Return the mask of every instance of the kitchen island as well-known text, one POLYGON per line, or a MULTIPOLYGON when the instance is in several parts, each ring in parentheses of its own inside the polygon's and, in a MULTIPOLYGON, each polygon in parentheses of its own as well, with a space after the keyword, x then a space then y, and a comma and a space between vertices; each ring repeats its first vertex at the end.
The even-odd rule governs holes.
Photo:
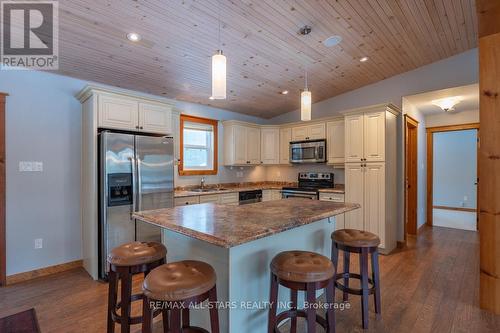
MULTIPOLYGON (((330 235, 335 229, 334 216, 359 208, 357 204, 340 203, 294 198, 271 201, 239 206, 205 204, 147 211, 135 213, 134 217, 139 220, 156 225, 163 228, 162 239, 168 249, 167 262, 191 259, 203 261, 213 266, 217 274, 218 299, 224 306, 219 312, 221 332, 265 332, 267 323, 267 303, 269 299, 270 275, 269 265, 273 257, 281 251, 294 250, 303 250, 312 251, 329 256, 331 245, 330 235)), ((208 309, 197 309, 192 312, 191 319, 194 324, 209 328, 208 309)), ((290 293, 280 290, 280 300, 287 301, 290 293)))

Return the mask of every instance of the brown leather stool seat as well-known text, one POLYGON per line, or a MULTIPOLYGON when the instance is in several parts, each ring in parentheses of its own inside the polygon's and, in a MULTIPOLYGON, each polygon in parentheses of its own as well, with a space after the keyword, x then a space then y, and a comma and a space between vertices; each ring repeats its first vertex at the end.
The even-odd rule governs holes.
POLYGON ((307 319, 307 333, 316 333, 316 324, 320 324, 325 329, 327 333, 335 333, 334 295, 335 267, 330 259, 322 255, 313 252, 303 251, 286 251, 277 254, 270 263, 271 277, 270 302, 268 322, 268 333, 280 333, 279 325, 285 320, 290 319, 291 332, 297 332, 297 318, 302 317, 307 319), (326 301, 329 305, 326 310, 326 318, 318 315, 314 306, 310 306, 304 309, 298 309, 298 291, 304 291, 308 304, 316 304, 316 291, 321 289, 326 289, 326 301), (277 314, 278 294, 280 285, 290 289, 291 309, 277 314))
POLYGON ((378 247, 380 244, 380 240, 378 236, 370 232, 352 229, 342 229, 336 231, 332 233, 331 237, 333 241, 337 243, 345 246, 356 247, 378 247))
POLYGON ((281 279, 289 281, 307 283, 327 280, 332 278, 334 274, 334 268, 330 259, 326 257, 313 252, 301 251, 286 251, 275 256, 271 263, 271 269, 274 274, 281 279))
POLYGON ((216 283, 216 275, 214 269, 209 265, 203 262, 197 261, 182 261, 163 265, 154 269, 145 279, 143 285, 143 292, 147 297, 155 300, 168 301, 177 301, 186 299, 206 293, 214 287, 216 283))
POLYGON ((161 265, 152 270, 145 279, 143 283, 143 291, 144 295, 143 304, 143 315, 144 319, 142 329, 142 333, 151 333, 153 325, 153 318, 155 311, 154 306, 162 301, 163 325, 163 329, 165 333, 177 333, 186 332, 193 333, 197 332, 202 333, 209 333, 206 329, 190 325, 190 308, 207 300, 213 306, 209 307, 211 331, 213 333, 219 333, 218 309, 215 305, 217 302, 216 279, 216 274, 213 268, 208 264, 200 261, 188 260, 161 265))
POLYGON ((132 266, 146 264, 154 262, 166 258, 167 250, 163 244, 155 242, 131 242, 112 249, 108 255, 107 260, 111 265, 120 266, 132 266))

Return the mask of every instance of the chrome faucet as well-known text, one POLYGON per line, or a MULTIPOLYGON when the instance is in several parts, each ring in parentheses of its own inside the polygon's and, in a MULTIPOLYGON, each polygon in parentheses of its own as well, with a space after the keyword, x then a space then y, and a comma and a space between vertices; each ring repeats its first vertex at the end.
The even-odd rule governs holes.
POLYGON ((203 177, 202 176, 200 185, 201 189, 204 189, 205 187, 205 177, 203 177))

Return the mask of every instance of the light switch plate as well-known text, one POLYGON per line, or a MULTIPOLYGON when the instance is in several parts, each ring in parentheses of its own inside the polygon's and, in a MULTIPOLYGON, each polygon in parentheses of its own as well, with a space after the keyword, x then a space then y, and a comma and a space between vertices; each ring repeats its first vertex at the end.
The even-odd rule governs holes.
POLYGON ((33 163, 28 161, 20 161, 19 164, 19 171, 22 172, 28 172, 32 171, 33 167, 33 163))
POLYGON ((36 161, 38 162, 33 162, 33 166, 32 171, 39 172, 43 172, 43 162, 40 162, 36 161))

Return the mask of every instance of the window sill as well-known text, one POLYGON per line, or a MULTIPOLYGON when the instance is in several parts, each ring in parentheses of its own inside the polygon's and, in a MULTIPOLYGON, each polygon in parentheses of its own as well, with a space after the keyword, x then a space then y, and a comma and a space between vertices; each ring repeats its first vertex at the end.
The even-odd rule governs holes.
POLYGON ((217 175, 217 171, 215 170, 178 170, 179 176, 185 176, 204 175, 217 175))

